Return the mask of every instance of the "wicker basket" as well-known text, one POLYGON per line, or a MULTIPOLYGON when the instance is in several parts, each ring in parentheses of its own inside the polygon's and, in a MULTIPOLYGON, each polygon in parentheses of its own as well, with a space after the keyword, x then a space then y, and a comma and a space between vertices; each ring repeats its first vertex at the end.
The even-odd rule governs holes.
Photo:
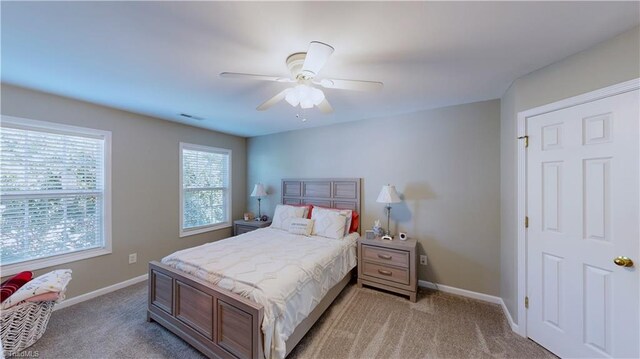
POLYGON ((1 312, 0 331, 0 335, 2 342, 2 348, 5 356, 10 356, 15 355, 36 342, 44 333, 54 307, 55 301, 48 301, 44 302, 24 302, 1 312))

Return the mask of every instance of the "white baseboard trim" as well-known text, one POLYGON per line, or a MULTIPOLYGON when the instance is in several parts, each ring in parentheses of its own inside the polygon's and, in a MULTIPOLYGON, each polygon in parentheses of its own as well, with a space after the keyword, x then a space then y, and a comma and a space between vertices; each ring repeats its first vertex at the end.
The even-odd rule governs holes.
POLYGON ((427 281, 419 280, 417 284, 421 287, 437 290, 444 292, 458 295, 479 300, 496 304, 501 304, 503 300, 499 297, 477 292, 467 290, 440 284, 434 283, 427 281))
POLYGON ((129 279, 119 283, 112 285, 87 293, 78 296, 63 300, 62 302, 55 305, 53 311, 61 309, 86 301, 111 292, 136 284, 144 281, 148 279, 148 273, 140 276, 129 279))
MULTIPOLYGON (((422 280, 418 280, 418 285, 421 287, 437 290, 444 292, 462 296, 487 302, 500 305, 511 328, 514 332, 519 333, 518 326, 514 321, 503 300, 499 297, 477 292, 467 290, 422 280)), ((140 276, 84 294, 64 300, 54 306, 54 311, 68 307, 97 297, 144 281, 148 279, 148 273, 140 276)))
POLYGON ((462 296, 487 302, 500 305, 511 328, 514 332, 519 333, 517 324, 515 323, 502 298, 495 296, 477 292, 467 290, 422 280, 418 280, 418 285, 421 287, 437 290, 444 292, 462 296))
POLYGON ((501 297, 500 300, 500 304, 503 310, 505 316, 512 330, 516 333, 520 335, 524 334, 520 333, 518 325, 514 322, 512 317, 511 314, 506 306, 506 305, 502 299, 501 297))

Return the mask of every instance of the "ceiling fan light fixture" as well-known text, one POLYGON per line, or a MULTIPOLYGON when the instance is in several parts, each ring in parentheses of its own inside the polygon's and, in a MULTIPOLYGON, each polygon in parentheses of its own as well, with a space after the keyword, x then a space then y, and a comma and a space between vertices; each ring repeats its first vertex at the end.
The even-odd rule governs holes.
POLYGON ((305 99, 300 102, 300 107, 303 109, 309 109, 314 107, 314 106, 313 102, 309 99, 305 99))
POLYGON ((291 106, 295 107, 300 105, 301 108, 306 109, 316 106, 322 102, 325 98, 324 93, 319 89, 304 84, 300 84, 296 86, 287 90, 286 92, 285 99, 291 106))
POLYGON ((300 100, 298 95, 294 88, 289 88, 291 89, 288 89, 285 96, 285 100, 292 106, 295 107, 299 104, 300 100))
POLYGON ((325 96, 322 90, 315 88, 311 88, 311 92, 310 97, 314 105, 316 105, 316 106, 322 102, 325 98, 325 96))

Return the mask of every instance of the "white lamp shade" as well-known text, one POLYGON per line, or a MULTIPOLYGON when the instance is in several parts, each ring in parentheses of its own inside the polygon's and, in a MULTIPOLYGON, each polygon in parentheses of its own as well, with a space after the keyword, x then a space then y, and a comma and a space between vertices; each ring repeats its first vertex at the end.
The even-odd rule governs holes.
POLYGON ((262 197, 267 195, 266 190, 265 192, 264 186, 260 183, 259 183, 255 185, 253 190, 250 196, 253 197, 262 197))
POLYGON ((387 186, 383 186, 381 191, 376 201, 379 203, 398 203, 402 201, 399 197, 395 188, 395 186, 389 185, 385 185, 387 186))

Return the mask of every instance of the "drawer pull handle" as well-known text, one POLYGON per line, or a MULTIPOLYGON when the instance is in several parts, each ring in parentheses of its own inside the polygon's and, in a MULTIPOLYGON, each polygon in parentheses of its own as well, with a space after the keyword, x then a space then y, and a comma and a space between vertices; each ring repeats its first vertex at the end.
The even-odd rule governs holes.
POLYGON ((378 258, 383 259, 389 260, 393 258, 392 257, 391 255, 377 254, 378 258))
POLYGON ((392 274, 392 272, 390 271, 378 269, 378 273, 382 274, 383 275, 391 276, 392 274))

